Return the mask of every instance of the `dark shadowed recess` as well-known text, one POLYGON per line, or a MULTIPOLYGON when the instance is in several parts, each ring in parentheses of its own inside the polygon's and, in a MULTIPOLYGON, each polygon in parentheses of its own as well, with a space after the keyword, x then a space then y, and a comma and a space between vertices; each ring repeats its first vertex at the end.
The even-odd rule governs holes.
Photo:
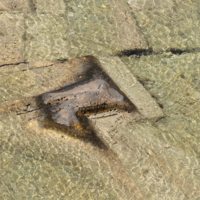
MULTIPOLYGON (((75 59, 79 62, 78 63, 82 65, 83 70, 83 74, 81 74, 81 80, 76 83, 77 84, 68 85, 59 89, 60 90, 52 91, 48 92, 48 93, 55 92, 62 92, 68 90, 70 90, 78 86, 91 81, 98 79, 102 79, 106 81, 109 85, 111 87, 119 92, 125 97, 125 101, 127 106, 122 108, 116 107, 107 107, 106 103, 101 106, 96 108, 92 108, 91 110, 84 110, 77 113, 77 118, 79 119, 81 126, 77 126, 69 127, 56 123, 52 118, 50 109, 52 105, 49 104, 45 105, 43 103, 43 109, 41 109, 41 112, 43 112, 44 120, 42 120, 42 122, 46 128, 52 129, 56 129, 60 130, 64 133, 66 133, 71 136, 89 142, 102 149, 107 149, 106 145, 99 139, 93 127, 90 123, 87 117, 88 115, 92 114, 96 114, 104 112, 115 109, 122 109, 128 112, 132 112, 136 110, 135 106, 131 103, 125 95, 104 71, 99 61, 93 56, 84 56, 86 57, 76 58, 66 62, 72 62, 72 64, 75 59)), ((42 103, 41 95, 37 102, 39 107, 42 103)))

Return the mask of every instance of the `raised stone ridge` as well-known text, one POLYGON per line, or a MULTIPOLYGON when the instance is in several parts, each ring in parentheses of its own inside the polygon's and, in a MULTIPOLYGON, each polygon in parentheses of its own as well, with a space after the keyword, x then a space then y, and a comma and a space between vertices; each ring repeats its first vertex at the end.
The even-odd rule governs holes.
POLYGON ((102 67, 105 71, 112 79, 115 83, 124 93, 135 106, 142 115, 147 118, 153 118, 162 117, 163 113, 161 109, 155 101, 143 86, 137 80, 130 71, 121 60, 117 57, 105 57, 99 59, 102 64, 102 67))

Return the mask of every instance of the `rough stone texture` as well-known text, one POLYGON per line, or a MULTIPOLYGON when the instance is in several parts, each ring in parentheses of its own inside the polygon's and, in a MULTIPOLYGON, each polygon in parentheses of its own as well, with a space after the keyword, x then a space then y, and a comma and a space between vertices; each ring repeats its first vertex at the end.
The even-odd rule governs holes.
POLYGON ((200 79, 196 78, 200 72, 198 67, 200 54, 196 53, 197 54, 183 54, 179 56, 168 56, 164 54, 142 57, 139 59, 135 57, 129 58, 123 58, 123 60, 127 65, 133 74, 134 76, 138 77, 139 80, 150 93, 150 94, 156 98, 159 103, 163 105, 163 109, 164 113, 168 116, 175 115, 179 113, 183 115, 191 115, 192 118, 198 118, 198 114, 199 96, 198 98, 199 90, 199 80, 200 79), (191 68, 191 63, 194 65, 191 68))
POLYGON ((199 65, 200 53, 195 54, 184 54, 180 56, 169 56, 163 55, 125 58, 122 59, 127 65, 131 71, 144 85, 149 92, 162 104, 164 113, 166 117, 157 121, 145 121, 135 122, 131 119, 116 116, 99 119, 92 119, 92 121, 98 129, 98 135, 114 152, 117 155, 140 189, 143 196, 150 199, 200 199, 200 181, 199 153, 199 134, 200 130, 199 126, 200 120, 199 113, 200 109, 199 92, 199 87, 196 89, 199 83, 199 79, 194 82, 194 75, 200 76, 200 71, 195 66, 199 65), (190 67, 192 62, 195 67, 190 67))
POLYGON ((34 14, 30 14, 26 16, 26 25, 27 29, 26 34, 26 42, 25 55, 26 61, 50 60, 54 60, 78 57, 85 55, 93 55, 99 57, 104 55, 112 54, 125 49, 143 49, 147 48, 147 45, 141 34, 139 34, 135 22, 127 9, 122 7, 120 1, 116 3, 111 2, 108 0, 103 2, 88 0, 83 2, 75 1, 65 1, 66 7, 66 13, 58 15, 50 13, 40 14, 42 13, 34 14))
MULTIPOLYGON (((177 149, 171 146, 171 144, 161 140, 158 137, 158 135, 163 133, 157 128, 148 123, 137 123, 127 118, 121 119, 115 116, 104 119, 91 120, 99 130, 98 135, 114 152, 119 158, 122 162, 126 169, 130 174, 134 181, 135 179, 136 184, 140 189, 142 195, 147 199, 184 199, 187 195, 181 187, 181 181, 177 170, 172 168, 177 168, 177 161, 173 163, 172 156, 174 159, 176 154, 176 159, 182 159, 186 160, 183 153, 178 156, 177 149), (169 148, 166 146, 170 146, 169 148)), ((190 189, 194 185, 190 182, 190 189)), ((181 167, 182 162, 180 162, 178 167, 181 167)), ((182 180, 186 178, 189 180, 189 177, 185 177, 182 180)), ((180 169, 184 170, 185 166, 180 169)))
POLYGON ((161 109, 157 104, 155 101, 145 89, 137 80, 131 73, 124 64, 118 57, 110 57, 106 58, 100 58, 100 62, 102 63, 102 67, 115 83, 128 98, 143 116, 147 118, 158 118, 163 116, 162 110, 161 109))
POLYGON ((39 95, 43 93, 56 90, 71 84, 73 84, 80 80, 84 72, 85 68, 81 59, 75 59, 68 62, 63 63, 43 62, 38 62, 27 64, 22 64, 15 66, 11 65, 5 66, 0 68, 0 86, 1 84, 0 91, 1 95, 0 98, 0 102, 12 101, 13 100, 22 99, 23 97, 27 97, 39 95), (10 68, 10 70, 6 69, 10 68))
POLYGON ((170 8, 174 5, 174 1, 172 0, 124 0, 130 5, 131 9, 135 12, 148 10, 157 9, 163 9, 170 8))
MULTIPOLYGON (((150 47, 156 52, 163 51, 171 49, 178 49, 185 50, 189 49, 198 48, 200 45, 199 39, 200 35, 199 22, 200 16, 198 11, 200 7, 198 2, 181 1, 169 2, 168 6, 150 6, 144 7, 148 1, 140 0, 142 1, 128 1, 130 6, 133 8, 133 15, 136 20, 150 47), (139 11, 135 10, 135 4, 141 5, 139 11)), ((164 2, 163 0, 159 2, 164 2)))
POLYGON ((44 14, 31 14, 26 16, 26 28, 27 26, 25 37, 25 60, 28 61, 52 60, 61 59, 65 59, 69 57, 69 53, 70 45, 64 38, 66 34, 69 29, 69 26, 65 15, 53 15, 50 13, 46 13, 44 14))
MULTIPOLYGON (((200 103, 198 95, 200 90, 193 87, 199 84, 199 80, 190 83, 190 79, 195 74, 199 75, 199 70, 194 67, 191 67, 191 63, 198 66, 200 54, 196 53, 197 54, 187 54, 179 56, 163 57, 165 56, 154 56, 144 57, 140 59, 135 58, 125 59, 124 61, 129 64, 130 68, 135 76, 138 75, 145 86, 152 95, 156 96, 158 101, 164 106, 164 112, 168 117, 152 125, 160 130, 162 132, 156 136, 161 141, 165 143, 171 150, 170 154, 166 157, 162 154, 167 163, 166 165, 180 188, 189 199, 198 199, 200 195, 199 190, 200 186, 199 177, 199 171, 200 169, 197 163, 199 162, 199 144, 199 134, 200 130, 199 126, 200 120, 199 113, 200 107, 200 103), (183 69, 188 69, 186 78, 183 73, 187 72, 183 69)), ((157 146, 161 146, 162 143, 157 142, 157 146)))
POLYGON ((189 53, 187 54, 183 54, 179 56, 173 56, 175 57, 170 60, 173 60, 173 65, 168 62, 171 67, 175 73, 179 75, 179 77, 190 85, 191 85, 194 90, 199 92, 194 92, 194 97, 199 98, 198 94, 200 91, 200 76, 199 78, 200 70, 200 54, 198 53, 189 53), (191 64, 192 62, 192 66, 191 64))
MULTIPOLYGON (((133 200, 137 199, 172 200, 200 200, 200 149, 199 145, 200 121, 200 86, 199 21, 199 0, 153 0, 128 0, 116 1, 86 0, 41 1, 37 0, 24 1, 0 0, 0 7, 0 146, 0 199, 64 199, 133 200), (52 91, 84 79, 82 59, 71 60, 66 63, 59 63, 43 62, 14 64, 24 61, 23 52, 28 60, 61 60, 86 54, 92 54, 100 57, 112 54, 121 50, 127 55, 136 54, 136 56, 122 57, 121 59, 133 75, 144 87, 161 107, 165 116, 160 120, 142 119, 135 113, 134 117, 129 113, 119 113, 90 117, 89 122, 102 142, 108 147, 107 152, 90 141, 83 141, 75 134, 70 136, 70 131, 54 126, 48 127, 48 122, 41 117, 46 114, 38 105, 36 96, 48 91, 52 91), (146 39, 149 46, 158 54, 154 55, 138 50, 147 48, 146 39), (162 52, 173 48, 192 52, 173 55, 182 51, 162 52), (127 3, 129 8, 125 7, 122 2, 127 3), (28 4, 31 10, 25 9, 28 4), (125 51, 131 49, 135 51, 125 51), (132 12, 133 20, 130 14, 132 12)), ((115 68, 110 75, 115 74, 115 68)), ((120 81, 124 82, 125 78, 120 81)))
POLYGON ((0 49, 0 66, 4 64, 17 63, 22 62, 24 61, 23 56, 24 45, 22 39, 22 37, 24 33, 24 21, 23 14, 21 13, 17 14, 13 13, 1 12, 0 15, 0 49))
POLYGON ((120 0, 110 0, 111 5, 114 15, 116 23, 117 29, 118 34, 119 34, 118 38, 120 45, 121 50, 143 49, 147 49, 147 45, 143 36, 137 26, 136 22, 131 15, 130 11, 128 9, 124 3, 120 0))
POLYGON ((11 10, 24 11, 29 9, 29 3, 28 1, 30 0, 1 0, 0 5, 0 11, 9 11, 11 10))
POLYGON ((35 0, 35 3, 34 4, 36 8, 36 12, 39 13, 45 13, 60 14, 64 14, 66 10, 66 6, 65 5, 64 0, 44 0, 46 1, 42 0, 35 0))
POLYGON ((140 192, 132 179, 130 179, 124 168, 112 154, 112 152, 105 152, 97 148, 90 144, 68 136, 64 132, 57 130, 52 130, 46 129, 39 124, 37 120, 26 121, 22 120, 20 116, 10 112, 10 114, 0 114, 0 161, 1 167, 0 180, 0 187, 1 191, 0 196, 1 199, 56 199, 84 199, 109 199, 113 200, 130 199, 142 199, 140 192))

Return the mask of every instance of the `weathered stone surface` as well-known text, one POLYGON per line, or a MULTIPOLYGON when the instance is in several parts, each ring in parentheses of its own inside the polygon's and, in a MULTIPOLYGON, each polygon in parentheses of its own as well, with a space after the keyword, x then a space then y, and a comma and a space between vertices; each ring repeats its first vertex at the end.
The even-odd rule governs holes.
POLYGON ((22 37, 24 33, 24 20, 22 12, 17 14, 13 13, 0 13, 0 66, 4 64, 17 63, 22 62, 24 61, 23 56, 24 45, 22 39, 22 37))
MULTIPOLYGON (((133 119, 124 118, 123 120, 118 116, 114 116, 110 117, 93 120, 92 121, 98 129, 98 135, 112 150, 119 158, 141 191, 143 197, 153 199, 165 199, 166 197, 170 199, 184 199, 189 193, 189 191, 185 192, 181 183, 184 179, 190 180, 190 175, 184 176, 182 180, 176 167, 182 172, 186 168, 182 166, 182 160, 186 161, 187 159, 177 148, 167 141, 162 141, 159 137, 158 139, 159 134, 165 134, 157 128, 153 126, 148 122, 144 123, 133 122, 133 119)), ((192 184, 188 183, 187 185, 191 189, 192 184)), ((194 158, 188 156, 189 160, 194 158)), ((186 167, 190 164, 186 162, 186 167)))
MULTIPOLYGON (((169 2, 168 6, 159 5, 158 7, 153 4, 148 6, 143 11, 143 6, 147 5, 147 1, 141 0, 143 1, 129 1, 130 5, 134 10, 133 14, 138 23, 138 24, 148 43, 150 47, 152 47, 155 52, 163 51, 171 49, 179 49, 184 50, 196 48, 199 48, 200 44, 200 39, 199 41, 200 34, 199 23, 200 15, 198 11, 200 7, 198 2, 192 1, 176 1, 173 3, 169 2), (135 9, 135 4, 140 4, 139 2, 144 3, 139 10, 135 9)), ((166 2, 164 1, 154 1, 157 2, 166 2)))
POLYGON ((128 8, 127 8, 125 3, 122 2, 124 1, 118 0, 110 0, 111 5, 114 15, 116 23, 118 35, 119 35, 118 39, 120 44, 120 50, 125 50, 142 49, 146 49, 147 47, 147 45, 145 39, 139 29, 128 8))
POLYGON ((120 89, 136 107, 138 110, 144 117, 149 118, 155 118, 162 117, 163 115, 161 108, 159 107, 155 101, 151 96, 132 74, 130 71, 118 57, 110 57, 106 58, 100 58, 100 62, 102 63, 102 67, 120 89))
POLYGON ((42 0, 35 0, 35 4, 34 2, 36 8, 36 12, 39 13, 45 13, 60 14, 64 14, 66 11, 66 7, 64 1, 65 0, 44 0, 46 1, 42 0))
POLYGON ((0 11, 4 11, 15 10, 21 11, 28 10, 29 8, 28 0, 1 0, 0 5, 0 11))
POLYGON ((194 54, 184 54, 180 56, 170 56, 165 55, 143 56, 139 58, 135 56, 122 59, 126 64, 134 75, 142 82, 145 87, 157 100, 163 107, 164 113, 166 117, 157 121, 145 121, 135 122, 127 117, 115 116, 98 119, 90 119, 98 130, 98 135, 117 155, 140 189, 143 196, 147 198, 162 199, 168 198, 171 199, 198 199, 200 196, 200 183, 199 178, 200 174, 199 159, 198 155, 200 150, 199 145, 200 119, 199 115, 200 107, 199 97, 195 96, 199 93, 199 80, 194 79, 195 75, 200 76, 200 71, 196 67, 199 63, 199 53, 194 54), (195 67, 190 67, 192 62, 195 67))
POLYGON ((144 11, 154 9, 161 9, 172 8, 170 7, 174 6, 174 1, 172 0, 125 0, 130 6, 133 11, 135 12, 142 11, 140 10, 144 11))
POLYGON ((199 80, 195 77, 199 76, 200 72, 198 67, 200 54, 196 53, 197 54, 185 54, 178 56, 177 55, 164 57, 165 55, 144 56, 139 59, 133 56, 132 58, 124 58, 122 59, 126 64, 133 74, 135 76, 143 83, 144 87, 148 90, 151 95, 155 97, 160 104, 163 105, 163 109, 164 113, 168 116, 175 115, 179 113, 189 116, 196 120, 200 120, 198 116, 199 104, 199 100, 198 96, 199 90, 199 80), (192 62, 194 67, 190 67, 192 62))
MULTIPOLYGON (((0 199, 69 199, 128 200, 142 199, 175 200, 200 200, 200 148, 199 144, 200 122, 200 86, 199 53, 184 53, 174 56, 171 52, 160 54, 160 51, 171 51, 176 53, 176 49, 191 51, 199 51, 199 18, 199 0, 126 0, 118 1, 86 0, 82 1, 76 0, 29 0, 0 0, 0 152, 0 199), (145 41, 159 55, 133 56, 120 58, 134 77, 126 76, 121 80, 116 75, 116 59, 111 57, 109 62, 110 70, 110 76, 114 78, 124 90, 130 92, 131 83, 135 83, 135 77, 143 86, 151 95, 163 110, 165 117, 154 120, 142 118, 139 113, 118 113, 92 116, 88 119, 97 134, 108 147, 108 151, 95 147, 93 143, 83 141, 71 135, 68 130, 63 131, 57 127, 47 128, 41 120, 44 113, 37 103, 37 96, 45 92, 56 90, 83 79, 83 59, 76 59, 63 63, 46 62, 28 63, 23 63, 23 52, 27 61, 44 60, 63 60, 81 55, 92 54, 102 58, 107 62, 108 56, 122 50, 136 50, 125 53, 135 53, 141 55, 137 50, 148 48, 145 41), (130 10, 121 2, 128 3, 130 10), (130 84, 124 84, 131 79, 130 84), (27 18, 25 24, 23 18, 27 18)), ((126 69, 120 74, 126 74, 126 69)))
POLYGON ((36 62, 28 63, 24 62, 15 64, 10 64, 3 66, 0 67, 0 73, 5 73, 5 72, 7 73, 12 72, 10 73, 15 72, 30 70, 38 68, 42 68, 46 67, 51 66, 54 64, 55 64, 55 62, 45 61, 40 61, 36 62), (8 66, 10 67, 7 67, 8 66))
MULTIPOLYGON (((164 113, 168 116, 167 118, 152 124, 159 131, 153 131, 156 135, 157 140, 156 144, 158 148, 162 146, 167 149, 170 149, 170 153, 166 155, 162 152, 161 154, 165 161, 164 164, 167 171, 175 178, 174 180, 178 186, 188 198, 198 199, 200 195, 199 191, 200 185, 199 178, 199 173, 200 169, 198 165, 199 158, 195 156, 199 153, 199 134, 200 130, 199 126, 200 120, 199 114, 200 104, 198 96, 199 90, 198 85, 199 81, 194 79, 195 75, 199 75, 200 71, 196 68, 191 67, 191 62, 195 67, 199 62, 199 53, 194 54, 184 54, 180 56, 169 56, 164 57, 164 55, 143 57, 140 60, 134 57, 126 59, 123 59, 129 66, 133 74, 138 77, 150 93, 156 97, 158 102, 162 103, 164 113), (193 173, 193 167, 196 170, 195 177, 193 173), (197 190, 192 186, 196 185, 197 190)), ((161 151, 153 151, 153 156, 157 156, 161 151)))
POLYGON ((26 15, 26 25, 27 29, 26 36, 26 42, 25 55, 26 61, 51 60, 65 59, 88 55, 101 56, 106 56, 109 54, 114 54, 119 51, 133 49, 144 49, 148 47, 142 35, 138 33, 138 29, 136 27, 136 23, 126 8, 121 6, 120 0, 115 3, 112 1, 106 0, 105 2, 88 0, 83 2, 69 1, 65 1, 66 6, 66 10, 65 14, 57 14, 59 15, 49 13, 41 14, 42 13, 26 15))
POLYGON ((28 62, 32 61, 49 60, 53 60, 67 58, 69 57, 69 54, 70 44, 65 40, 62 38, 65 36, 69 29, 68 23, 65 15, 52 15, 51 13, 47 13, 45 14, 31 14, 26 16, 26 24, 27 28, 25 38, 25 60, 28 62))
POLYGON ((84 68, 81 59, 76 59, 71 61, 63 63, 41 62, 26 64, 17 65, 17 69, 11 65, 11 71, 7 70, 10 66, 7 66, 0 68, 0 84, 1 86, 0 91, 1 95, 0 98, 0 102, 2 102, 20 99, 24 97, 36 96, 46 92, 56 90, 67 85, 71 84, 76 83, 77 80, 82 80, 78 77, 83 73, 84 68))
POLYGON ((47 199, 68 199, 69 197, 72 199, 111 199, 115 200, 128 199, 143 199, 138 188, 114 155, 110 152, 106 152, 93 146, 93 145, 68 136, 67 133, 57 130, 50 130, 43 127, 37 120, 25 121, 18 115, 12 113, 8 114, 0 114, 0 163, 1 161, 0 185, 1 189, 0 198, 5 199, 5 197, 11 199, 38 199, 42 198, 47 199))

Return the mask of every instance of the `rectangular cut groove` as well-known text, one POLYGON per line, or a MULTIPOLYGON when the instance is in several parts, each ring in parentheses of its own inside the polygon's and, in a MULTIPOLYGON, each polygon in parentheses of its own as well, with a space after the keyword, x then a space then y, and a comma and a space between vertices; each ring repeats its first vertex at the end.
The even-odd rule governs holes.
POLYGON ((105 71, 112 79, 115 83, 120 89, 129 99, 136 107, 141 114, 145 117, 150 119, 151 118, 158 118, 163 116, 163 113, 161 109, 155 101, 143 86, 137 80, 121 60, 117 57, 104 57, 99 59, 102 65, 102 67, 105 71))

